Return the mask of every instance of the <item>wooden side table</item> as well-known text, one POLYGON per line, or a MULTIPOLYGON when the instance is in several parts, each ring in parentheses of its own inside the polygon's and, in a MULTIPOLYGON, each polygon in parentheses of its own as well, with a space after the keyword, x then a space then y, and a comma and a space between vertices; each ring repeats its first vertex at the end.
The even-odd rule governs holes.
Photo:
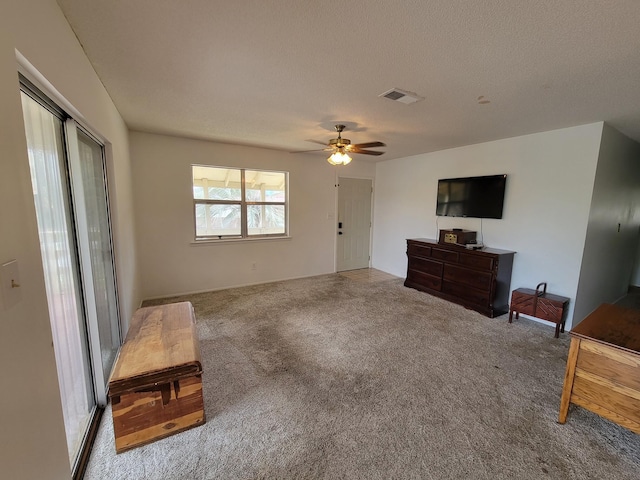
POLYGON ((570 332, 571 339, 561 400, 558 422, 562 424, 566 421, 570 404, 578 405, 620 425, 640 435, 640 311, 623 308, 613 304, 603 304, 591 313, 570 332))
POLYGON ((569 298, 551 294, 546 292, 547 283, 545 282, 538 284, 535 290, 524 288, 517 289, 512 292, 510 308, 509 323, 512 323, 513 316, 514 312, 517 320, 520 313, 556 323, 555 338, 558 338, 560 331, 564 333, 567 309, 569 298))

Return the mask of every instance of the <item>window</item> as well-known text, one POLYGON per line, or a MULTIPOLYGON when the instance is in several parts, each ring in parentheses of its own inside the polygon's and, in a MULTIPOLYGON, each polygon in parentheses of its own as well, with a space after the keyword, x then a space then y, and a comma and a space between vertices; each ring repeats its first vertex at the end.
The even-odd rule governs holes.
POLYGON ((235 238, 274 237, 288 235, 288 223, 287 219, 288 209, 287 194, 288 172, 281 172, 220 167, 199 166, 192 167, 192 177, 195 223, 195 240, 203 240, 235 238))

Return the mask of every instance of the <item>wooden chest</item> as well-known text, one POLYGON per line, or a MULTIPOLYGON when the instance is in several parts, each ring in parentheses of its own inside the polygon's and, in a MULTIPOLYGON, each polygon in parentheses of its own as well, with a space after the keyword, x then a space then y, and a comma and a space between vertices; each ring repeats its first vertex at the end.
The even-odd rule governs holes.
POLYGON ((560 331, 564 332, 567 309, 569 298, 551 294, 546 292, 546 283, 540 283, 535 290, 524 288, 520 288, 512 292, 510 308, 509 322, 511 324, 514 312, 517 320, 520 313, 538 318, 544 320, 556 323, 555 338, 558 338, 560 331))
POLYGON ((640 434, 640 311, 623 308, 616 305, 603 304, 590 314, 571 331, 571 343, 568 356, 558 422, 562 424, 566 421, 570 404, 578 405, 635 432, 640 434))
POLYGON ((125 341, 119 353, 109 384, 109 396, 111 400, 116 449, 118 453, 205 423, 205 419, 202 390, 200 354, 192 305, 188 302, 178 303, 138 309, 134 315, 125 341))

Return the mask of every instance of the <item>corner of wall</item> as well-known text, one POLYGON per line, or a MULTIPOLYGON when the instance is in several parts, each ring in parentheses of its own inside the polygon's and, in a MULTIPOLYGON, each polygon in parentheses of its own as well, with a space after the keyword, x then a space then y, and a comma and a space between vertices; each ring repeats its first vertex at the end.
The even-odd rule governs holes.
POLYGON ((614 302, 626 294, 629 287, 640 274, 634 264, 639 251, 640 227, 640 148, 639 144, 622 133, 610 124, 603 122, 591 203, 575 304, 574 316, 579 322, 600 304, 614 302))

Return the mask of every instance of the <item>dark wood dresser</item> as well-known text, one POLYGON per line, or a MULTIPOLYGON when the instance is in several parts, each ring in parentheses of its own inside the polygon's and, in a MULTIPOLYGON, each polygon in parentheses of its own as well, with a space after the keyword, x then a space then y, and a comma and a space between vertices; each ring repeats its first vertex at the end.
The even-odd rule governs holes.
POLYGON ((509 312, 509 298, 512 267, 515 252, 489 248, 478 250, 471 250, 455 245, 441 244, 432 239, 407 239, 408 266, 405 286, 417 289, 472 309, 489 317, 498 316, 509 312))

